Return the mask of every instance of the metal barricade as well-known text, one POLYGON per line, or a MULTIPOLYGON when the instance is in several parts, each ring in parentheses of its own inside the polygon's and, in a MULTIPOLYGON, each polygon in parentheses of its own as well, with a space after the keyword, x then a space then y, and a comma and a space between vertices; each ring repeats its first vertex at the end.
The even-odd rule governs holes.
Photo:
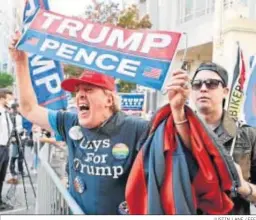
POLYGON ((72 197, 65 187, 56 173, 52 168, 48 162, 51 148, 47 143, 42 149, 39 154, 39 160, 38 177, 36 207, 36 214, 84 214, 84 213, 76 202, 72 197))

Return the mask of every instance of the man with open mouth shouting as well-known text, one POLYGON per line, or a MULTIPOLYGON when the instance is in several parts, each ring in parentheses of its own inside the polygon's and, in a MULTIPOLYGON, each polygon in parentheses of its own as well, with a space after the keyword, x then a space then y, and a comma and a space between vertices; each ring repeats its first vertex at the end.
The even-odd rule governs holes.
MULTIPOLYGON (((193 116, 185 114, 185 105, 189 91, 188 85, 189 79, 188 74, 182 70, 174 72, 167 87, 169 103, 161 112, 168 116, 166 123, 159 117, 155 117, 161 124, 157 130, 154 122, 151 127, 148 122, 142 119, 126 115, 120 111, 113 77, 96 72, 85 70, 79 79, 67 79, 62 82, 62 89, 75 93, 76 105, 79 113, 73 113, 61 111, 53 111, 42 107, 38 105, 31 83, 28 66, 28 59, 24 52, 14 49, 19 37, 18 33, 13 39, 9 47, 11 55, 15 63, 19 94, 21 111, 24 117, 45 129, 54 131, 58 138, 67 142, 69 154, 69 190, 71 194, 86 214, 119 214, 123 201, 127 200, 131 214, 194 214, 196 209, 193 187, 188 174, 188 170, 193 168, 192 163, 196 166, 192 157, 198 157, 194 153, 197 147, 196 142, 191 143, 190 130, 197 129, 189 126, 192 119, 198 121, 193 116), (160 147, 159 155, 157 150, 149 154, 149 161, 145 158, 144 162, 149 162, 149 168, 153 170, 148 173, 150 181, 148 199, 152 198, 152 192, 160 188, 156 186, 152 191, 152 184, 159 184, 158 178, 164 181, 162 186, 168 186, 168 180, 171 187, 166 187, 167 191, 171 195, 178 193, 178 197, 173 198, 176 208, 170 208, 172 204, 165 195, 159 195, 163 201, 164 211, 160 208, 156 210, 154 203, 148 202, 141 206, 147 199, 144 195, 138 195, 144 192, 137 184, 148 185, 136 178, 146 169, 138 173, 136 167, 131 168, 135 159, 139 165, 143 165, 139 159, 146 154, 155 148, 160 147), (140 141, 149 126, 151 130, 151 136, 155 134, 150 151, 145 150, 146 145, 141 146, 140 141), (176 170, 167 173, 169 178, 164 178, 157 174, 165 175, 158 165, 166 163, 162 160, 165 156, 170 162, 166 161, 167 171, 170 165, 176 170), (177 144, 183 148, 177 155, 173 154, 177 144), (166 134, 163 141, 157 139, 162 133, 166 134), (157 159, 151 167, 152 155, 157 159), (181 184, 173 184, 174 180, 183 182, 181 184), (161 129, 166 125, 167 127, 163 133, 161 129), (137 204, 136 198, 143 201, 137 204), (177 141, 173 138, 178 134, 177 141), (186 203, 181 202, 181 197, 186 203), (132 180, 128 182, 128 176, 132 180), (141 153, 142 148, 146 151, 141 153), (180 193, 185 193, 182 197, 180 193), (169 136, 172 143, 170 144, 169 136), (150 177, 151 174, 156 176, 150 177), (136 209, 140 206, 140 210, 136 209)), ((207 184, 197 185, 195 191, 202 198, 202 204, 207 200, 205 191, 212 191, 211 183, 216 186, 217 192, 213 194, 223 196, 216 174, 211 176, 216 177, 216 181, 207 184)), ((208 207, 214 211, 222 209, 221 213, 225 213, 226 209, 230 210, 232 204, 227 202, 228 206, 217 205, 217 203, 229 200, 224 195, 223 199, 216 198, 216 210, 212 209, 213 205, 208 207)), ((199 163, 199 168, 202 172, 195 176, 205 179, 204 171, 210 172, 202 167, 205 163, 199 163)), ((197 143, 202 143, 201 137, 197 135, 197 143)), ((230 184, 222 185, 229 188, 230 184)))

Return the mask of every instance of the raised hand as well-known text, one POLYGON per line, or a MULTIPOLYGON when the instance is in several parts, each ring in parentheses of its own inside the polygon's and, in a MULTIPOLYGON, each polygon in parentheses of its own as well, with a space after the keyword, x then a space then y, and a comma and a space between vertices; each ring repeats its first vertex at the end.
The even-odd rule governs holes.
POLYGON ((26 61, 27 57, 25 52, 23 51, 21 51, 15 48, 15 46, 19 40, 21 36, 20 32, 16 32, 14 36, 12 38, 9 45, 9 52, 12 58, 12 59, 15 63, 22 62, 26 61))
POLYGON ((171 77, 170 82, 166 87, 166 89, 168 93, 168 97, 170 105, 173 110, 176 110, 183 109, 187 99, 188 99, 189 93, 189 77, 186 71, 182 70, 178 70, 173 72, 171 77))

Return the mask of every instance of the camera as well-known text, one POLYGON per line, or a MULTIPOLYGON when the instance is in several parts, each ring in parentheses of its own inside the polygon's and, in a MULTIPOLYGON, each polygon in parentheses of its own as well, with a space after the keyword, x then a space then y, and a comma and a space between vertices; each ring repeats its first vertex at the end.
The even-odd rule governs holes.
POLYGON ((48 131, 44 129, 42 129, 42 134, 46 136, 48 138, 52 137, 51 136, 51 132, 48 131))
MULTIPOLYGON (((22 132, 19 132, 19 135, 22 146, 23 146, 23 145, 25 142, 27 138, 28 137, 24 136, 24 131, 20 131, 22 132)), ((18 144, 18 140, 16 138, 14 131, 13 131, 10 137, 11 138, 10 141, 12 144, 18 144)))
POLYGON ((13 112, 13 113, 17 113, 19 105, 16 101, 11 105, 11 108, 13 112))

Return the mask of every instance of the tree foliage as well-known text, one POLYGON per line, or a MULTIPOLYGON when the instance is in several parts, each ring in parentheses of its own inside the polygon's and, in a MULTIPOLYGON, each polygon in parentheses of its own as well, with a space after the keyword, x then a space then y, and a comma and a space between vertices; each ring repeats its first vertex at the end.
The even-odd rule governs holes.
POLYGON ((118 21, 119 15, 120 15, 119 4, 114 2, 106 3, 102 1, 103 2, 96 2, 96 0, 94 5, 89 5, 86 9, 85 13, 82 17, 86 19, 90 20, 97 23, 112 24, 116 25, 118 21))
POLYGON ((139 10, 136 5, 131 5, 131 6, 124 10, 120 13, 117 25, 123 28, 132 29, 148 29, 152 27, 152 23, 150 21, 149 15, 144 15, 141 19, 139 15, 139 10))
MULTIPOLYGON (((130 29, 147 29, 151 28, 152 24, 148 15, 144 15, 143 17, 140 17, 139 12, 139 10, 136 5, 132 5, 124 10, 120 10, 119 8, 119 4, 114 2, 106 3, 105 1, 99 2, 95 1, 95 4, 93 5, 88 6, 85 12, 85 13, 82 17, 90 20, 94 22, 108 24, 113 24, 120 27, 130 29)), ((130 92, 136 89, 136 84, 128 82, 122 80, 118 80, 119 86, 119 91, 122 92, 130 92)))
POLYGON ((12 86, 14 82, 14 80, 13 76, 7 73, 1 73, 0 71, 0 88, 3 88, 12 86))
POLYGON ((71 65, 64 65, 64 72, 67 78, 68 77, 79 77, 83 71, 83 69, 77 66, 71 65))

